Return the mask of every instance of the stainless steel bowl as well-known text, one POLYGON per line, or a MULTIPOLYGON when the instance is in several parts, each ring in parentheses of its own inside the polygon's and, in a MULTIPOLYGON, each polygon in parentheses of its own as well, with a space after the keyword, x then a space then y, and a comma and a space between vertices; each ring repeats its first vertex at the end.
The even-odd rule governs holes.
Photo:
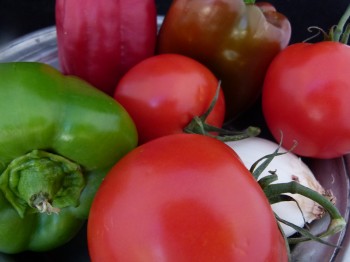
MULTIPOLYGON (((56 27, 49 27, 24 36, 12 42, 0 49, 0 62, 27 61, 36 61, 49 64, 59 69, 59 64, 57 54, 56 27)), ((318 179, 325 188, 332 190, 337 199, 337 206, 343 216, 348 220, 349 214, 349 186, 350 156, 328 160, 305 159, 318 179)), ((350 242, 350 235, 346 234, 347 230, 342 232, 327 239, 326 240, 335 245, 342 246, 342 248, 336 248, 313 242, 309 242, 297 245, 293 249, 292 253, 293 261, 338 261, 350 261, 350 252, 348 246, 350 242)), ((84 227, 78 236, 64 246, 50 252, 43 253, 25 252, 21 254, 13 255, 0 254, 0 261, 22 261, 32 258, 41 261, 89 261, 86 240, 86 227, 84 227)), ((311 224, 310 227, 315 232, 322 230, 327 224, 329 220, 327 216, 322 219, 311 224)), ((158 17, 158 27, 161 24, 163 17, 158 17)))

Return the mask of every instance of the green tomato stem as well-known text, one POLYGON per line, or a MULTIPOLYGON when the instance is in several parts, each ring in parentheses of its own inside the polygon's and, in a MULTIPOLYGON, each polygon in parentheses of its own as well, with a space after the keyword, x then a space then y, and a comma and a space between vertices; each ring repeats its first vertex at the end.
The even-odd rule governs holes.
MULTIPOLYGON (((288 193, 295 194, 299 194, 308 198, 316 202, 322 206, 329 214, 331 218, 330 223, 326 231, 317 236, 321 238, 335 234, 341 231, 345 227, 346 223, 345 219, 342 216, 338 210, 331 201, 317 192, 294 181, 293 182, 274 184, 269 185, 264 188, 264 192, 268 199, 273 198, 282 194, 288 193)), ((300 237, 302 238, 298 238, 298 242, 305 241, 309 240, 309 238, 304 238, 300 237)))
MULTIPOLYGON (((292 152, 297 145, 297 143, 295 140, 293 146, 288 150, 284 152, 279 152, 280 149, 282 145, 283 135, 282 131, 281 133, 281 140, 278 146, 274 152, 268 155, 266 155, 255 161, 251 167, 250 166, 250 171, 256 180, 258 180, 260 176, 263 172, 265 170, 275 157, 286 154, 289 152, 292 152)), ((275 177, 276 181, 277 179, 277 175, 275 174, 271 174, 270 177, 275 177)))
MULTIPOLYGON (((271 205, 283 201, 293 201, 295 200, 286 193, 295 194, 299 194, 316 202, 328 212, 331 218, 331 221, 326 231, 316 236, 315 236, 308 231, 280 218, 275 214, 277 220, 293 228, 302 235, 302 237, 294 238, 288 238, 288 244, 294 244, 310 240, 314 240, 326 244, 330 244, 320 239, 335 234, 342 230, 347 223, 331 200, 331 196, 326 197, 326 196, 319 193, 294 181, 286 183, 280 183, 272 184, 277 180, 278 176, 275 171, 270 171, 270 175, 266 176, 259 180, 258 178, 274 158, 292 151, 297 144, 296 141, 289 151, 278 153, 279 149, 281 148, 283 138, 283 134, 281 131, 281 141, 280 143, 274 152, 259 159, 251 166, 250 171, 264 192, 271 205)), ((299 208, 301 210, 299 203, 295 201, 299 208)), ((284 236, 282 229, 281 231, 284 236)))
MULTIPOLYGON (((312 234, 309 230, 302 227, 300 227, 288 221, 281 218, 275 213, 275 216, 277 220, 278 221, 289 226, 303 236, 304 237, 291 238, 291 237, 286 240, 289 245, 291 244, 294 245, 303 242, 311 240, 330 246, 334 247, 338 247, 338 246, 328 242, 324 240, 319 236, 316 236, 312 234)), ((282 233, 284 232, 282 231, 281 231, 282 233)))
POLYGON ((213 126, 206 123, 206 120, 214 108, 220 93, 220 81, 217 88, 217 89, 209 108, 205 111, 203 115, 199 116, 195 116, 192 120, 184 129, 185 133, 195 134, 199 134, 209 136, 217 139, 224 142, 231 141, 235 141, 250 137, 256 136, 260 134, 260 128, 251 126, 244 130, 240 131, 229 130, 213 126), (214 135, 211 133, 216 133, 219 135, 214 135))
POLYGON ((278 195, 285 194, 283 193, 299 194, 311 199, 321 205, 329 213, 332 218, 337 218, 335 219, 342 218, 342 217, 340 213, 336 207, 334 206, 332 202, 317 192, 313 190, 294 181, 291 182, 275 184, 271 184, 267 187, 265 189, 266 196, 269 198, 278 195))
POLYGON ((341 43, 347 44, 349 39, 350 31, 350 26, 349 23, 346 27, 346 28, 341 38, 341 43))
POLYGON ((194 117, 190 124, 183 130, 187 133, 198 134, 209 136, 217 139, 224 142, 231 141, 235 141, 259 135, 260 131, 260 128, 256 127, 250 126, 244 130, 240 131, 228 130, 209 125, 204 122, 203 121, 200 117, 194 117), (218 135, 214 135, 212 134, 213 132, 218 133, 218 135))
MULTIPOLYGON (((346 24, 349 19, 350 15, 350 4, 349 4, 345 12, 340 19, 338 23, 334 28, 332 40, 337 42, 341 42, 345 44, 347 43, 347 38, 348 37, 342 37, 344 33, 344 28, 346 24), (345 40, 346 42, 344 42, 345 40)), ((348 27, 345 31, 345 35, 348 35, 349 33, 349 29, 348 27)))

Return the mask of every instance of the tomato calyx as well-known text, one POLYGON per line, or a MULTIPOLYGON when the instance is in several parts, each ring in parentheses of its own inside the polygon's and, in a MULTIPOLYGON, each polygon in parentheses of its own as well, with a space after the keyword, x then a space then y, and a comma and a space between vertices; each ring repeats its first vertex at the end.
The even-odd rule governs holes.
POLYGON ((309 230, 302 228, 279 217, 275 213, 276 220, 291 227, 298 232, 301 236, 286 238, 282 230, 281 232, 287 241, 288 250, 289 248, 289 244, 295 244, 311 240, 334 247, 335 245, 323 240, 323 238, 333 235, 341 231, 345 227, 346 222, 334 204, 334 200, 333 195, 325 194, 321 194, 307 187, 302 185, 295 181, 284 183, 273 184, 278 178, 278 170, 274 171, 269 171, 271 174, 258 180, 261 173, 267 168, 269 164, 274 158, 292 151, 297 146, 296 142, 291 149, 285 152, 278 152, 282 144, 282 138, 278 147, 274 152, 259 159, 254 163, 250 169, 250 171, 261 187, 270 203, 273 204, 284 201, 294 201, 298 206, 301 211, 299 204, 291 197, 284 194, 288 193, 293 194, 299 194, 312 200, 319 204, 330 216, 331 220, 326 230, 314 236, 309 230))
POLYGON ((329 32, 327 32, 323 29, 317 26, 310 26, 308 29, 309 33, 316 29, 316 34, 303 41, 303 42, 307 42, 321 34, 322 36, 323 34, 323 40, 326 41, 330 41, 337 42, 345 44, 348 44, 349 39, 350 35, 350 25, 346 23, 349 20, 350 16, 350 3, 341 17, 337 25, 332 26, 329 32))
POLYGON ((219 83, 216 92, 212 101, 207 111, 203 115, 199 116, 195 116, 192 120, 184 129, 184 133, 205 135, 211 137, 212 137, 224 142, 241 140, 242 139, 256 136, 260 134, 260 128, 256 127, 250 126, 244 130, 240 131, 232 130, 225 129, 210 125, 206 123, 206 120, 213 109, 219 96, 220 88, 220 81, 219 83), (218 135, 214 135, 215 132, 218 135))
POLYGON ((350 15, 350 4, 349 4, 345 11, 345 12, 340 19, 337 25, 333 26, 330 31, 329 36, 332 41, 341 42, 339 43, 347 44, 349 39, 350 31, 350 25, 348 24, 346 24, 349 19, 350 15))

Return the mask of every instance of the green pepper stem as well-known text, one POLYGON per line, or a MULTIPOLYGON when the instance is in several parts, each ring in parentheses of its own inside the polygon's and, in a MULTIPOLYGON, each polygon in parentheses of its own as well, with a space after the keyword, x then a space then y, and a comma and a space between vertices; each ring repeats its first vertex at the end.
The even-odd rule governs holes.
POLYGON ((47 195, 42 192, 38 193, 40 194, 35 195, 32 199, 32 206, 36 208, 40 213, 45 213, 49 214, 53 213, 58 214, 60 211, 60 209, 56 207, 53 207, 49 200, 49 198, 47 195))
POLYGON ((251 4, 255 4, 255 0, 244 0, 244 3, 247 5, 251 4))
POLYGON ((24 217, 25 213, 29 208, 33 208, 38 212, 51 214, 59 212, 60 208, 79 205, 79 201, 81 192, 85 186, 85 180, 81 169, 79 165, 61 156, 40 150, 33 150, 25 155, 17 157, 9 163, 7 167, 0 176, 0 189, 8 201, 18 213, 20 217, 24 217))

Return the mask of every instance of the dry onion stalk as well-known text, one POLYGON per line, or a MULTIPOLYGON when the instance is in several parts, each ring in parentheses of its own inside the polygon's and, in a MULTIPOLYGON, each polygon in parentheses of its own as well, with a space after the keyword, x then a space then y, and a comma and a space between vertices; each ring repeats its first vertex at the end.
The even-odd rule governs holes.
MULTIPOLYGON (((263 178, 273 174, 277 175, 277 179, 270 184, 276 184, 292 182, 296 182, 319 193, 327 199, 334 205, 335 199, 331 191, 325 190, 317 180, 312 172, 306 164, 298 157, 292 153, 282 148, 277 144, 269 140, 257 137, 252 137, 241 140, 226 142, 239 156, 244 164, 249 169, 254 165, 257 160, 269 155, 278 149, 278 153, 283 153, 273 158, 268 167, 261 172, 258 178, 259 182, 263 178)), ((322 218, 326 211, 322 205, 307 197, 297 194, 283 193, 291 197, 296 201, 283 201, 271 204, 272 209, 278 217, 301 228, 314 220, 322 218)), ((292 236, 298 230, 280 222, 283 231, 286 237, 292 236)))

